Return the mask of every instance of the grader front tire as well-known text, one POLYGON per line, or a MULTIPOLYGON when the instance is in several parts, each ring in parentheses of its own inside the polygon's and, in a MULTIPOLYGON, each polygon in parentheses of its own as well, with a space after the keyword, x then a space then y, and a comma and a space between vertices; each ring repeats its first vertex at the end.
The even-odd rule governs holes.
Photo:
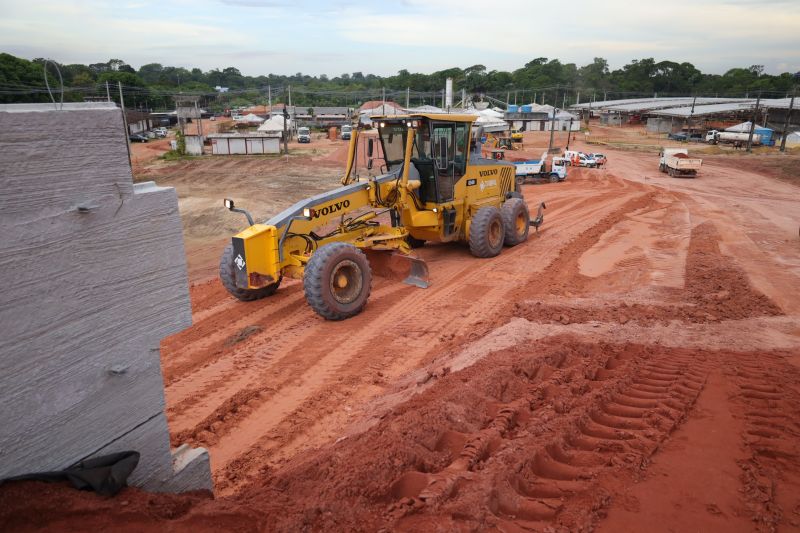
POLYGON ((479 209, 473 218, 470 226, 469 235, 469 245, 472 255, 481 258, 487 258, 497 256, 502 249, 505 236, 505 232, 502 217, 498 209, 491 206, 487 206, 479 209))
POLYGON ((342 320, 353 316, 361 312, 367 301, 371 290, 371 271, 366 256, 355 246, 345 243, 331 243, 321 247, 314 252, 305 268, 304 275, 304 288, 307 301, 314 311, 327 320, 342 320))
POLYGON ((280 285, 281 279, 265 287, 257 289, 245 289, 238 287, 235 283, 235 268, 232 244, 228 244, 221 255, 219 270, 220 281, 229 293, 233 296, 242 301, 251 301, 263 298, 274 294, 280 285))

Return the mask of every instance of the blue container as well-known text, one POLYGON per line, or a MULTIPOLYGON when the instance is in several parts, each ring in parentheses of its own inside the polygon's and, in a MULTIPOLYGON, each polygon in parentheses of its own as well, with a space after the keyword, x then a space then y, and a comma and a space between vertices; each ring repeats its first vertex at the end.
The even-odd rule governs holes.
POLYGON ((761 140, 761 144, 768 146, 773 146, 775 143, 773 139, 774 130, 767 128, 758 128, 758 127, 754 129, 754 134, 760 135, 761 140))
POLYGON ((532 112, 532 108, 531 105, 525 105, 521 106, 521 112, 524 113, 528 113, 532 112))
POLYGON ((766 128, 755 128, 753 133, 760 135, 763 142, 764 141, 768 141, 772 139, 773 131, 772 129, 766 128))
POLYGON ((507 112, 511 113, 515 113, 518 112, 519 107, 516 105, 509 105, 507 111, 507 112))

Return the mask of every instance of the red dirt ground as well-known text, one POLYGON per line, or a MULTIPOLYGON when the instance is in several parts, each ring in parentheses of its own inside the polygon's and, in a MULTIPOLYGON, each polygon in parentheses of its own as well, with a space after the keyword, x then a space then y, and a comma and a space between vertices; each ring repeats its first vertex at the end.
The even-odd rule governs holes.
MULTIPOLYGON (((305 305, 301 282, 285 282, 273 297, 248 304, 232 300, 212 275, 220 244, 242 221, 213 210, 212 202, 230 190, 270 213, 314 191, 331 188, 339 177, 342 143, 326 141, 290 159, 230 158, 154 165, 147 172, 159 182, 178 187, 187 238, 194 326, 162 342, 162 362, 173 443, 187 442, 209 448, 217 495, 153 495, 129 488, 111 500, 41 483, 18 483, 0 487, 0 529, 6 530, 263 531, 786 531, 800 528, 800 244, 800 188, 736 164, 738 156, 710 158, 696 180, 674 179, 658 172, 655 154, 592 148, 577 140, 575 147, 610 155, 606 170, 573 169, 564 183, 523 186, 530 208, 546 201, 545 226, 525 243, 488 260, 475 260, 462 245, 428 245, 419 251, 431 268, 432 286, 424 291, 376 277, 366 311, 345 322, 325 322, 305 305)), ((548 137, 527 133, 524 155, 537 156, 548 137)))

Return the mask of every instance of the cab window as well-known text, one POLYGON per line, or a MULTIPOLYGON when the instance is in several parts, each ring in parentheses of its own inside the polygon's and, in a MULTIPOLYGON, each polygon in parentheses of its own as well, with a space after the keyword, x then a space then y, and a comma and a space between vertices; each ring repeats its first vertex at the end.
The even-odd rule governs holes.
POLYGON ((397 123, 391 123, 379 128, 380 137, 387 165, 390 167, 403 162, 405 146, 405 141, 408 130, 405 124, 397 123))

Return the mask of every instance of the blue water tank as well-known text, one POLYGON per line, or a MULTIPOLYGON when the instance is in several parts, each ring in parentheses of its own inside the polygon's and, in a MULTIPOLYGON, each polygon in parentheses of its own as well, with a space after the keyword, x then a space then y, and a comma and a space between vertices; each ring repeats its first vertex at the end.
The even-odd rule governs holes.
POLYGON ((532 109, 531 105, 525 105, 521 106, 521 112, 524 113, 529 113, 533 110, 532 109))
POLYGON ((511 113, 515 113, 518 112, 519 107, 516 105, 509 105, 507 111, 507 112, 511 113))
POLYGON ((755 127, 754 130, 754 134, 760 135, 761 144, 768 146, 772 146, 775 144, 773 138, 774 132, 775 131, 769 128, 765 128, 755 127))
POLYGON ((757 134, 761 136, 762 141, 772 140, 771 139, 774 132, 772 129, 766 128, 760 128, 756 127, 758 128, 754 128, 754 134, 757 134))

